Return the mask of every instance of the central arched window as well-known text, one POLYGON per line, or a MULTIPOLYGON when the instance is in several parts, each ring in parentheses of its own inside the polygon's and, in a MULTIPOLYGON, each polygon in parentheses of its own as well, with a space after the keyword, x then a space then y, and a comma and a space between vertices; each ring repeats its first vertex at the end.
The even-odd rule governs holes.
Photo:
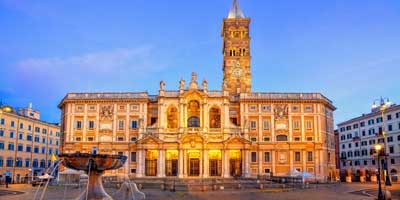
POLYGON ((221 126, 221 113, 219 108, 218 107, 215 107, 211 108, 209 113, 210 117, 209 116, 210 122, 209 122, 210 124, 210 128, 220 128, 221 126))
POLYGON ((167 127, 170 128, 178 128, 178 111, 176 107, 172 106, 168 109, 167 114, 167 127))
POLYGON ((194 117, 190 117, 188 120, 188 127, 200 127, 200 121, 199 117, 193 116, 194 117))

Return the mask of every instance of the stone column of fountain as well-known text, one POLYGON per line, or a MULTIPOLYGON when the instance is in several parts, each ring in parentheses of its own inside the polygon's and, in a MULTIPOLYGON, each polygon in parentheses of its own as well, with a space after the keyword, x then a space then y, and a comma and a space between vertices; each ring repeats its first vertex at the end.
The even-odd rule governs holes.
MULTIPOLYGON (((106 170, 113 170, 122 167, 127 159, 127 157, 123 155, 117 155, 95 154, 81 153, 77 153, 65 154, 60 154, 59 157, 64 159, 64 163, 66 167, 71 168, 77 170, 84 170, 89 175, 87 189, 76 200, 113 200, 113 198, 105 192, 102 182, 102 176, 106 170)), ((128 191, 131 192, 137 192, 135 191, 128 191)))

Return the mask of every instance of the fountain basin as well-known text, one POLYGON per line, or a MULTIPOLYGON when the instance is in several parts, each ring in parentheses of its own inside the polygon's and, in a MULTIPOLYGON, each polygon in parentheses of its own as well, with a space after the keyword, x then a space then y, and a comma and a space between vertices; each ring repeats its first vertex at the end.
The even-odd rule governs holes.
POLYGON ((90 166, 90 170, 102 171, 109 170, 117 169, 123 166, 123 165, 127 159, 127 156, 121 155, 96 154, 94 154, 75 152, 77 153, 64 153, 59 155, 59 157, 64 159, 64 165, 69 168, 71 168, 77 170, 81 170, 88 171, 90 166))
POLYGON ((121 155, 95 154, 82 153, 76 152, 78 153, 64 153, 59 155, 60 158, 62 158, 65 166, 77 170, 84 170, 89 175, 87 188, 76 200, 112 200, 112 197, 106 193, 103 187, 102 182, 102 176, 105 170, 110 170, 117 169, 123 166, 126 160, 127 160, 127 156, 121 155))

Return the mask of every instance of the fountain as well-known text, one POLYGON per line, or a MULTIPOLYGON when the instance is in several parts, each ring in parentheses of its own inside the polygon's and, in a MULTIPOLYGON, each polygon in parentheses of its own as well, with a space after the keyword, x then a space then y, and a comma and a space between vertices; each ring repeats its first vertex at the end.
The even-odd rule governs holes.
MULTIPOLYGON (((82 170, 86 172, 89 176, 88 180, 88 184, 86 190, 80 194, 77 200, 82 200, 86 199, 93 200, 114 200, 111 196, 105 192, 102 182, 102 176, 106 170, 111 170, 121 168, 127 159, 127 157, 123 155, 92 154, 84 153, 78 153, 60 154, 59 157, 62 158, 65 166, 76 170, 82 170)), ((138 191, 130 191, 131 194, 138 191)), ((135 198, 132 194, 131 199, 135 198)))

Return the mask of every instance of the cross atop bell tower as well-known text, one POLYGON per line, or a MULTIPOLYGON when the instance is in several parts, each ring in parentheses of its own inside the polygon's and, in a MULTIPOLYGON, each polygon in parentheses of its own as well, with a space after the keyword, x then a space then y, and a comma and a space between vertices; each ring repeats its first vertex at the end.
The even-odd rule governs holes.
POLYGON ((223 74, 224 72, 223 84, 229 92, 230 95, 235 95, 239 93, 247 93, 251 92, 251 74, 250 63, 251 59, 250 52, 250 39, 249 32, 250 18, 246 18, 239 6, 237 0, 233 0, 233 3, 228 15, 228 17, 223 20, 222 30, 223 44, 223 74))

